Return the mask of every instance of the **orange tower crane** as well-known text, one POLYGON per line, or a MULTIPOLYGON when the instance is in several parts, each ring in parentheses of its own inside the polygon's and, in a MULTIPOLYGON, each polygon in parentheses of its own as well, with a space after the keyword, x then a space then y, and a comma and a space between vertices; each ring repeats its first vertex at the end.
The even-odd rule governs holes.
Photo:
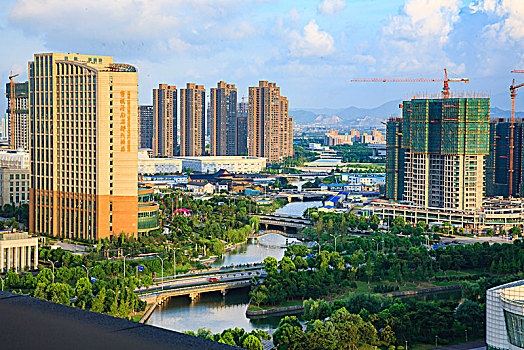
POLYGON ((9 108, 10 112, 10 145, 13 149, 14 147, 14 107, 15 103, 14 88, 14 84, 13 79, 18 76, 19 76, 19 74, 15 74, 14 76, 12 72, 11 73, 10 77, 9 75, 10 85, 10 104, 9 108))
POLYGON ((465 78, 449 78, 448 73, 446 68, 444 68, 444 79, 437 79, 439 78, 434 79, 420 78, 381 78, 359 79, 352 79, 351 82, 443 82, 444 84, 442 92, 442 98, 450 98, 450 93, 449 82, 462 82, 469 83, 469 79, 465 78))
MULTIPOLYGON (((508 193, 510 197, 514 194, 513 190, 514 157, 513 159, 514 152, 514 140, 515 106, 516 92, 518 88, 524 86, 524 83, 515 85, 515 80, 514 78, 510 87, 511 105, 510 135, 509 158, 509 166, 508 193)), ((512 73, 524 73, 524 70, 513 70, 512 73)))

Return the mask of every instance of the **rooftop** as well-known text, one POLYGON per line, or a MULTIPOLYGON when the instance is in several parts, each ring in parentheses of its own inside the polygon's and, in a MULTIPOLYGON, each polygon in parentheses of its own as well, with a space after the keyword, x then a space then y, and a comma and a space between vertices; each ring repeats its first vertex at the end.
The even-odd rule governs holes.
POLYGON ((0 322, 2 326, 2 332, 0 336, 3 349, 73 349, 78 350, 105 349, 118 350, 141 349, 157 350, 166 349, 234 349, 234 347, 181 333, 92 312, 2 291, 0 295, 0 322), (29 329, 28 325, 39 325, 29 329))

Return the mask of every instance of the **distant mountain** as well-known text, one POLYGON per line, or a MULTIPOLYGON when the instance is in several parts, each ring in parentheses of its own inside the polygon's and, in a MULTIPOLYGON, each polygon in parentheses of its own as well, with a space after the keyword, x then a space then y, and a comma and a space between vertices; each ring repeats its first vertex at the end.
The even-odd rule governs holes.
MULTIPOLYGON (((507 119, 511 118, 511 111, 509 110, 504 110, 497 107, 494 107, 490 109, 490 116, 492 119, 495 118, 507 118, 507 119)), ((524 118, 524 112, 516 112, 515 115, 516 118, 524 118)))
POLYGON ((344 120, 339 117, 336 115, 330 115, 332 116, 326 115, 318 115, 311 124, 315 124, 322 125, 330 126, 332 125, 334 126, 339 124, 343 124, 344 120))
POLYGON ((375 126, 384 120, 391 116, 400 116, 401 112, 399 108, 400 101, 391 101, 377 107, 368 109, 364 108, 354 107, 355 106, 339 109, 326 108, 314 109, 301 109, 289 111, 294 118, 294 124, 313 124, 332 125, 333 120, 329 120, 328 117, 337 117, 337 124, 342 124, 348 126, 375 126), (323 118, 316 120, 319 116, 323 118))
MULTIPOLYGON (((294 123, 302 125, 342 126, 351 127, 377 127, 389 117, 397 117, 401 116, 401 110, 398 105, 403 101, 391 101, 374 108, 361 108, 352 106, 347 108, 337 109, 329 108, 303 109, 291 110, 290 113, 294 118, 294 123)), ((492 97, 490 114, 491 118, 510 118, 511 112, 507 110, 496 107, 497 102, 502 102, 504 96, 498 96, 492 97)), ((524 118, 524 112, 516 112, 516 118, 524 118)), ((517 103, 517 111, 519 109, 517 103)), ((522 99, 524 101, 524 94, 522 99)))

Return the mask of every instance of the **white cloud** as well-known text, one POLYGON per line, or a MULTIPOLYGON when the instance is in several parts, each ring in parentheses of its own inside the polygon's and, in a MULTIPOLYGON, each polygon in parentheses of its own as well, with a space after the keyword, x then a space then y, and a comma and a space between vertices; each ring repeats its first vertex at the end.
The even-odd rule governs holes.
POLYGON ((325 14, 332 15, 342 10, 346 7, 346 1, 344 0, 324 0, 319 4, 317 9, 320 14, 325 14))
POLYGON ((511 43, 518 42, 522 42, 524 38, 524 1, 520 0, 478 0, 470 4, 470 8, 475 12, 481 12, 497 17, 498 21, 494 23, 489 24, 484 27, 484 32, 489 38, 511 43))
POLYGON ((369 55, 366 55, 358 54, 353 56, 353 60, 358 63, 361 64, 374 65, 376 64, 376 60, 373 56, 369 55))
POLYGON ((460 0, 407 0, 398 15, 391 17, 389 22, 382 30, 383 37, 381 43, 384 53, 384 66, 387 71, 413 71, 430 68, 441 68, 445 66, 457 66, 448 57, 444 48, 456 23, 460 20, 460 0))
POLYGON ((303 29, 303 33, 301 34, 295 31, 290 32, 290 36, 292 41, 289 47, 290 53, 293 56, 301 57, 312 56, 324 56, 332 54, 335 50, 333 37, 329 33, 320 30, 315 20, 311 19, 307 25, 303 29))

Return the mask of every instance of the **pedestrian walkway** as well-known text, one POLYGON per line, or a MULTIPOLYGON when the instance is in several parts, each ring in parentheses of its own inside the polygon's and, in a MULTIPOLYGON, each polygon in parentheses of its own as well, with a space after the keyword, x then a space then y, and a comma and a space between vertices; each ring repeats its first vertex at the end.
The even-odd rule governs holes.
MULTIPOLYGON (((438 350, 486 350, 486 345, 484 340, 480 340, 476 341, 458 344, 442 347, 438 347, 438 350)), ((435 348, 434 348, 430 350, 435 350, 435 348)))

